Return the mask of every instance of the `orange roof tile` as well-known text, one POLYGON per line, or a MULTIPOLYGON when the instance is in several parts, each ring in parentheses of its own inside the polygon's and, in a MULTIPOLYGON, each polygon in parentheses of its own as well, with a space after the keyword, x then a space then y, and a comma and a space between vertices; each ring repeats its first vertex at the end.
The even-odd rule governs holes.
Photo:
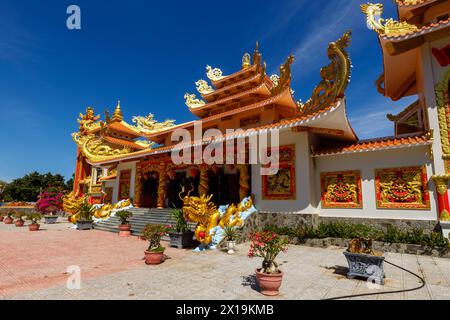
POLYGON ((423 135, 419 135, 403 137, 388 137, 366 140, 362 140, 356 143, 348 144, 342 144, 323 147, 314 152, 313 156, 327 156, 341 154, 345 154, 374 151, 390 149, 394 149, 427 145, 433 143, 428 134, 423 135))
POLYGON ((427 3, 430 2, 434 2, 437 0, 396 0, 396 3, 400 6, 414 6, 427 3))
POLYGON ((237 77, 246 73, 250 71, 255 71, 257 66, 258 65, 251 65, 250 67, 243 69, 240 70, 232 74, 228 75, 221 79, 216 81, 212 81, 212 84, 216 87, 222 83, 229 80, 237 77))
POLYGON ((316 112, 291 119, 285 119, 273 124, 270 124, 246 130, 244 130, 244 133, 238 131, 228 134, 224 134, 220 140, 211 138, 194 141, 152 149, 138 151, 131 154, 117 156, 104 161, 94 162, 89 163, 110 163, 128 159, 134 159, 142 157, 170 152, 173 150, 178 150, 186 147, 190 147, 202 144, 206 144, 215 141, 219 142, 228 140, 239 137, 249 136, 261 131, 265 131, 273 129, 291 128, 293 127, 305 125, 310 121, 318 117, 320 117, 329 112, 334 108, 337 108, 341 103, 340 101, 322 110, 316 112))
POLYGON ((128 127, 127 125, 122 122, 115 122, 117 121, 107 124, 107 125, 109 128, 114 130, 119 131, 123 133, 132 135, 137 137, 141 135, 136 131, 128 127))

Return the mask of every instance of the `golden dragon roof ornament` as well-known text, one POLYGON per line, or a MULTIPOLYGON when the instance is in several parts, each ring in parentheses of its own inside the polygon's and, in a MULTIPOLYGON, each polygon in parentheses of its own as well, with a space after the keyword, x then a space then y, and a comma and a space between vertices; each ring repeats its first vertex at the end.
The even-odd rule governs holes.
POLYGON ((85 135, 79 133, 75 133, 71 135, 75 142, 80 148, 82 153, 89 159, 95 161, 100 161, 107 160, 113 157, 126 154, 133 153, 131 149, 126 147, 119 149, 114 149, 106 142, 102 138, 97 136, 93 134, 85 135))
POLYGON ((136 116, 132 118, 132 122, 136 124, 135 129, 136 129, 140 132, 147 134, 151 134, 154 133, 159 132, 172 127, 175 126, 175 120, 166 120, 163 122, 159 122, 154 119, 154 115, 150 113, 150 114, 145 117, 143 116, 136 116))
POLYGON ((85 114, 80 113, 79 115, 79 119, 76 121, 80 124, 79 131, 85 133, 95 129, 99 129, 101 126, 100 115, 95 116, 94 110, 92 107, 88 107, 85 114))
POLYGON ((195 94, 192 94, 186 93, 184 97, 186 105, 191 109, 199 108, 202 107, 206 105, 206 102, 197 98, 195 94))
POLYGON ((273 78, 276 82, 277 81, 276 85, 272 88, 272 94, 278 94, 282 92, 284 88, 288 87, 290 85, 291 79, 291 66, 294 61, 294 57, 292 54, 286 59, 285 63, 280 66, 280 75, 277 80, 277 78, 272 76, 271 79, 273 78))
POLYGON ((214 68, 214 70, 211 66, 207 65, 206 67, 208 80, 209 79, 213 81, 218 81, 224 78, 223 73, 219 68, 214 68))
POLYGON ((328 47, 327 54, 331 62, 328 66, 322 68, 320 72, 322 80, 315 88, 311 97, 305 104, 300 103, 298 104, 299 110, 305 114, 319 111, 324 109, 334 103, 340 98, 344 96, 346 87, 350 81, 351 69, 351 61, 346 50, 349 47, 351 39, 351 31, 347 31, 340 39, 335 42, 331 42, 328 47))
POLYGON ((384 35, 388 37, 394 37, 407 35, 415 32, 418 30, 417 26, 410 24, 406 22, 399 22, 392 19, 384 20, 381 16, 383 12, 383 4, 378 4, 368 3, 361 5, 361 10, 367 17, 367 26, 381 35, 384 35))
POLYGON ((213 92, 214 92, 214 90, 208 83, 208 82, 202 79, 200 80, 199 80, 195 83, 197 91, 201 94, 204 95, 209 94, 213 92))

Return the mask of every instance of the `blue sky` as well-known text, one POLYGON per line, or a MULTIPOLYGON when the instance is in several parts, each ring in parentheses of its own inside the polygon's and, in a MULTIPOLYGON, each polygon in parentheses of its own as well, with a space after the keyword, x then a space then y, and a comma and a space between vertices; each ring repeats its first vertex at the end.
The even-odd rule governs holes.
MULTIPOLYGON (((59 0, 34 1, 14 0, 0 0, 0 137, 2 144, 0 159, 0 179, 11 180, 32 171, 60 173, 69 178, 74 170, 76 148, 69 135, 77 130, 77 115, 91 105, 102 115, 105 109, 112 111, 119 98, 127 121, 133 116, 154 113, 159 121, 168 118, 176 119, 178 123, 194 119, 184 104, 183 96, 185 92, 196 92, 194 82, 205 77, 205 65, 220 67, 226 75, 240 69, 242 55, 253 50, 257 39, 270 73, 278 72, 278 67, 291 52, 295 54, 292 85, 297 99, 307 100, 318 81, 320 68, 328 63, 326 52, 327 44, 336 39, 347 29, 353 29, 353 40, 350 52, 354 65, 351 84, 347 90, 347 107, 350 120, 360 139, 394 134, 392 124, 386 119, 385 114, 399 112, 415 98, 408 98, 395 103, 377 93, 374 82, 382 72, 382 58, 376 34, 366 28, 365 19, 359 10, 360 0, 305 0, 239 1, 231 0, 224 2, 209 1, 77 0, 70 2, 59 0), (70 31, 66 28, 66 8, 72 4, 80 5, 82 16, 82 30, 70 31)), ((385 17, 397 17, 393 1, 385 0, 385 17)))

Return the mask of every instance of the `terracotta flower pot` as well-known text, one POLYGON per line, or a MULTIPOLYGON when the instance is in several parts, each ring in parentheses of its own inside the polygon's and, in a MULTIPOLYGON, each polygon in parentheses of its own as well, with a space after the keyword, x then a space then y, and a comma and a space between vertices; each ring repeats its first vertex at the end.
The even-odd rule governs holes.
POLYGON ((122 237, 130 237, 131 235, 131 225, 127 224, 128 225, 120 225, 119 228, 119 236, 122 237))
POLYGON ((148 265, 156 265, 161 264, 164 260, 164 252, 155 252, 145 251, 145 263, 148 265))
POLYGON ((40 227, 40 224, 30 224, 29 226, 28 224, 29 231, 38 231, 40 227))
POLYGON ((4 220, 4 216, 0 216, 0 222, 3 222, 4 220))
POLYGON ((15 226, 18 227, 23 227, 25 222, 25 221, 21 219, 15 221, 15 226))
POLYGON ((261 294, 269 296, 275 296, 279 294, 279 289, 281 286, 282 282, 282 278, 284 274, 285 273, 281 272, 278 274, 268 274, 258 271, 261 269, 256 269, 255 271, 258 284, 261 290, 260 289, 261 294))
POLYGON ((3 224, 13 224, 13 220, 14 222, 13 218, 9 217, 5 217, 3 222, 5 223, 3 224))

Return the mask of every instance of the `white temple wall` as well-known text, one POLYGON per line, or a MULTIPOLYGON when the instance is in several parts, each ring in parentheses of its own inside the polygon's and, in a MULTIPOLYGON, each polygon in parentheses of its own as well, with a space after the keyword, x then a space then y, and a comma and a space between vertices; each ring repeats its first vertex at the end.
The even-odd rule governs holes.
POLYGON ((432 174, 432 166, 429 161, 427 153, 429 148, 425 146, 421 147, 378 151, 340 155, 321 157, 316 157, 316 165, 315 176, 316 182, 315 191, 317 195, 321 195, 320 176, 321 172, 327 172, 350 171, 359 170, 361 174, 363 209, 354 209, 350 208, 340 209, 323 209, 319 204, 319 215, 324 216, 354 218, 404 219, 419 220, 437 220, 437 213, 434 186, 430 183, 432 174), (430 199, 430 210, 388 209, 377 209, 376 204, 375 173, 375 169, 409 167, 422 165, 426 164, 427 169, 428 187, 430 199))
POLYGON ((312 173, 312 160, 310 156, 309 145, 309 140, 308 133, 302 132, 297 133, 287 130, 280 133, 280 146, 295 145, 295 162, 296 200, 264 200, 262 194, 262 179, 260 171, 261 165, 251 165, 252 175, 252 193, 255 197, 255 204, 259 211, 264 212, 274 212, 279 213, 283 212, 296 213, 316 213, 316 209, 312 200, 315 199, 314 190, 315 179, 312 173))

